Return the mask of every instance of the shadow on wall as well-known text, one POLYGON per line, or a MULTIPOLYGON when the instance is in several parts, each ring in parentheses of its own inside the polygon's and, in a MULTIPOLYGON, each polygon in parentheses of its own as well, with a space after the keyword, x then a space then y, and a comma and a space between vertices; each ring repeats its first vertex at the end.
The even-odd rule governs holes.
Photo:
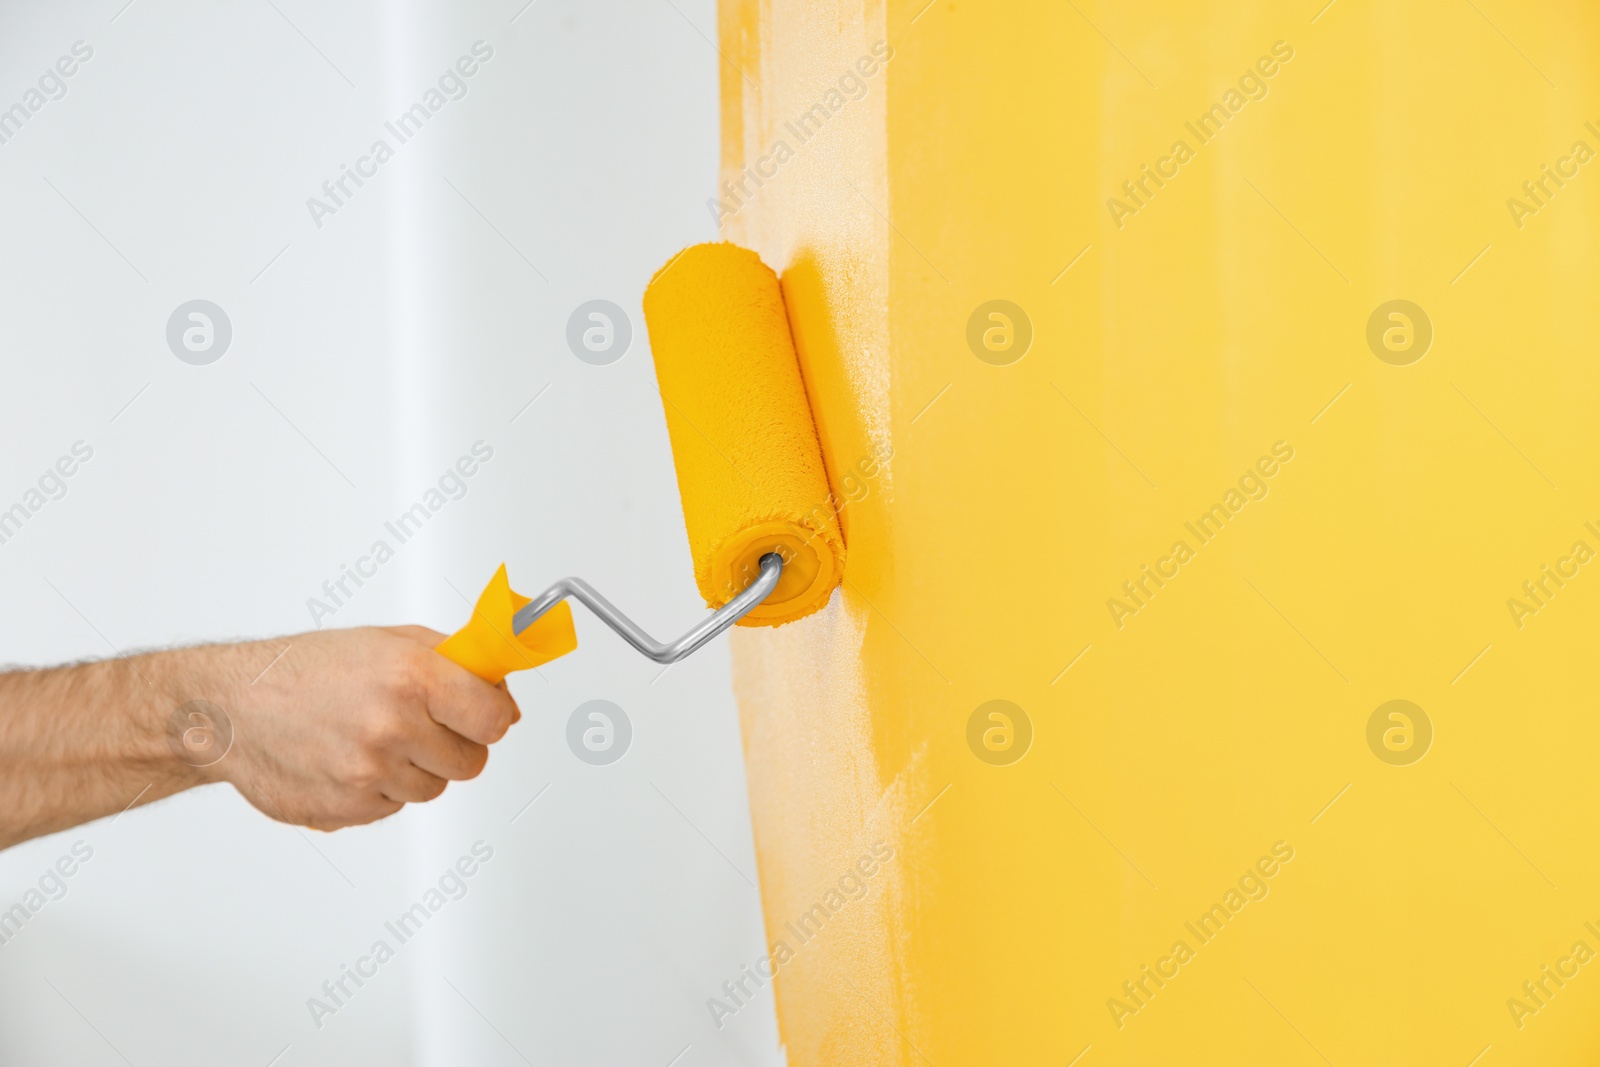
POLYGON ((885 478, 884 466, 892 456, 892 448, 885 442, 876 445, 862 405, 833 402, 833 398, 855 397, 858 391, 830 306, 830 293, 838 293, 838 287, 829 284, 816 253, 804 249, 781 275, 781 286, 808 400, 816 422, 831 491, 838 506, 839 519, 847 550, 851 545, 852 505, 864 501, 885 478))

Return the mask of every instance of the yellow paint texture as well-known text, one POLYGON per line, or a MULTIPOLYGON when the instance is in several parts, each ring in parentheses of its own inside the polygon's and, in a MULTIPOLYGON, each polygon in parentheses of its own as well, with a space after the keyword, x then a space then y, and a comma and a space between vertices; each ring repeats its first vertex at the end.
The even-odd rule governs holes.
POLYGON ((1600 366, 1592 356, 1600 317, 1600 10, 1577 2, 1221 4, 726 1, 721 9, 724 233, 778 269, 849 552, 844 584, 826 610, 790 626, 736 634, 735 665, 768 936, 794 950, 776 978, 780 1030, 792 1064, 1471 1064, 1585 1064, 1600 1056, 1600 791, 1595 639, 1600 627, 1600 366), (1006 766, 984 761, 967 739, 974 710, 994 699, 1015 702, 1033 730, 1027 754, 1006 766), (973 312, 998 299, 1022 309, 1032 346, 1011 363, 968 343, 973 312), (880 840, 894 852, 804 945, 787 929, 880 840), (882 40, 893 55, 855 85, 840 82, 882 40))
POLYGON ((745 626, 773 626, 795 621, 825 606, 844 568, 844 545, 776 274, 753 251, 728 243, 707 243, 684 249, 658 271, 644 294, 643 304, 678 477, 697 583, 709 606, 720 607, 756 578, 762 558, 772 552, 784 558, 783 572, 771 594, 738 622, 745 626))

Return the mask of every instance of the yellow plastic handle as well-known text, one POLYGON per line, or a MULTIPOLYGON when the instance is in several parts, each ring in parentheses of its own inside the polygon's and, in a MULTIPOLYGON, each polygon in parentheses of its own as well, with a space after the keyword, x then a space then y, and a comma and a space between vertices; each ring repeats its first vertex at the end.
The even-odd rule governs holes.
POLYGON ((511 672, 537 667, 576 649, 577 642, 570 606, 563 600, 518 635, 512 633, 512 616, 531 600, 511 590, 503 562, 478 599, 469 622, 437 647, 439 653, 488 682, 498 684, 511 672))

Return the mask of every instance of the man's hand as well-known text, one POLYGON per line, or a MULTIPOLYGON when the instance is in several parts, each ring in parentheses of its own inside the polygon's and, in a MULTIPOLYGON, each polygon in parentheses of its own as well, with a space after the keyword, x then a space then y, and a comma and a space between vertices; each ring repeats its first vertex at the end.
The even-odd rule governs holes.
MULTIPOLYGON (((232 689, 235 738, 231 752, 204 771, 233 784, 259 810, 280 820, 326 830, 373 821, 394 813, 406 803, 434 800, 450 781, 474 778, 485 768, 489 745, 500 739, 521 714, 504 686, 491 686, 432 651, 445 635, 416 626, 315 632, 289 639, 288 652, 254 683, 232 689)), ((277 653, 268 641, 255 658, 264 661, 277 653)))
POLYGON ((174 650, 61 668, 0 674, 0 848, 211 781, 230 781, 254 806, 275 819, 327 830, 379 820, 408 803, 435 799, 450 780, 470 779, 484 770, 488 745, 500 739, 521 714, 504 686, 491 686, 432 651, 444 636, 421 626, 320 631, 276 640, 174 650), (220 707, 231 725, 231 745, 221 757, 189 758, 177 734, 185 719, 173 712, 196 699, 220 707))

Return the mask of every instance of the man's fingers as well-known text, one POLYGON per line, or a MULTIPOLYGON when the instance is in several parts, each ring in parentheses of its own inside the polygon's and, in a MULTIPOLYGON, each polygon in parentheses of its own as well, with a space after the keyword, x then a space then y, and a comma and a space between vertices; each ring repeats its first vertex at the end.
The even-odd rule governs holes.
MULTIPOLYGON (((522 714, 520 710, 520 705, 516 704, 514 696, 512 699, 513 703, 514 715, 512 720, 513 724, 521 720, 522 714)), ((503 679, 496 687, 509 696, 510 696, 509 689, 506 681, 503 679)))
POLYGON ((447 780, 408 762, 404 767, 398 768, 382 786, 381 793, 384 798, 395 803, 419 803, 433 800, 446 789, 447 780))
POLYGON ((442 779, 465 780, 476 777, 484 769, 488 756, 488 747, 470 740, 448 728, 429 722, 422 728, 420 737, 413 741, 407 753, 412 763, 423 770, 442 779))
POLYGON ((516 705, 504 687, 491 685, 443 657, 433 657, 427 677, 429 714, 435 722, 480 745, 491 744, 500 739, 519 714, 516 705))

